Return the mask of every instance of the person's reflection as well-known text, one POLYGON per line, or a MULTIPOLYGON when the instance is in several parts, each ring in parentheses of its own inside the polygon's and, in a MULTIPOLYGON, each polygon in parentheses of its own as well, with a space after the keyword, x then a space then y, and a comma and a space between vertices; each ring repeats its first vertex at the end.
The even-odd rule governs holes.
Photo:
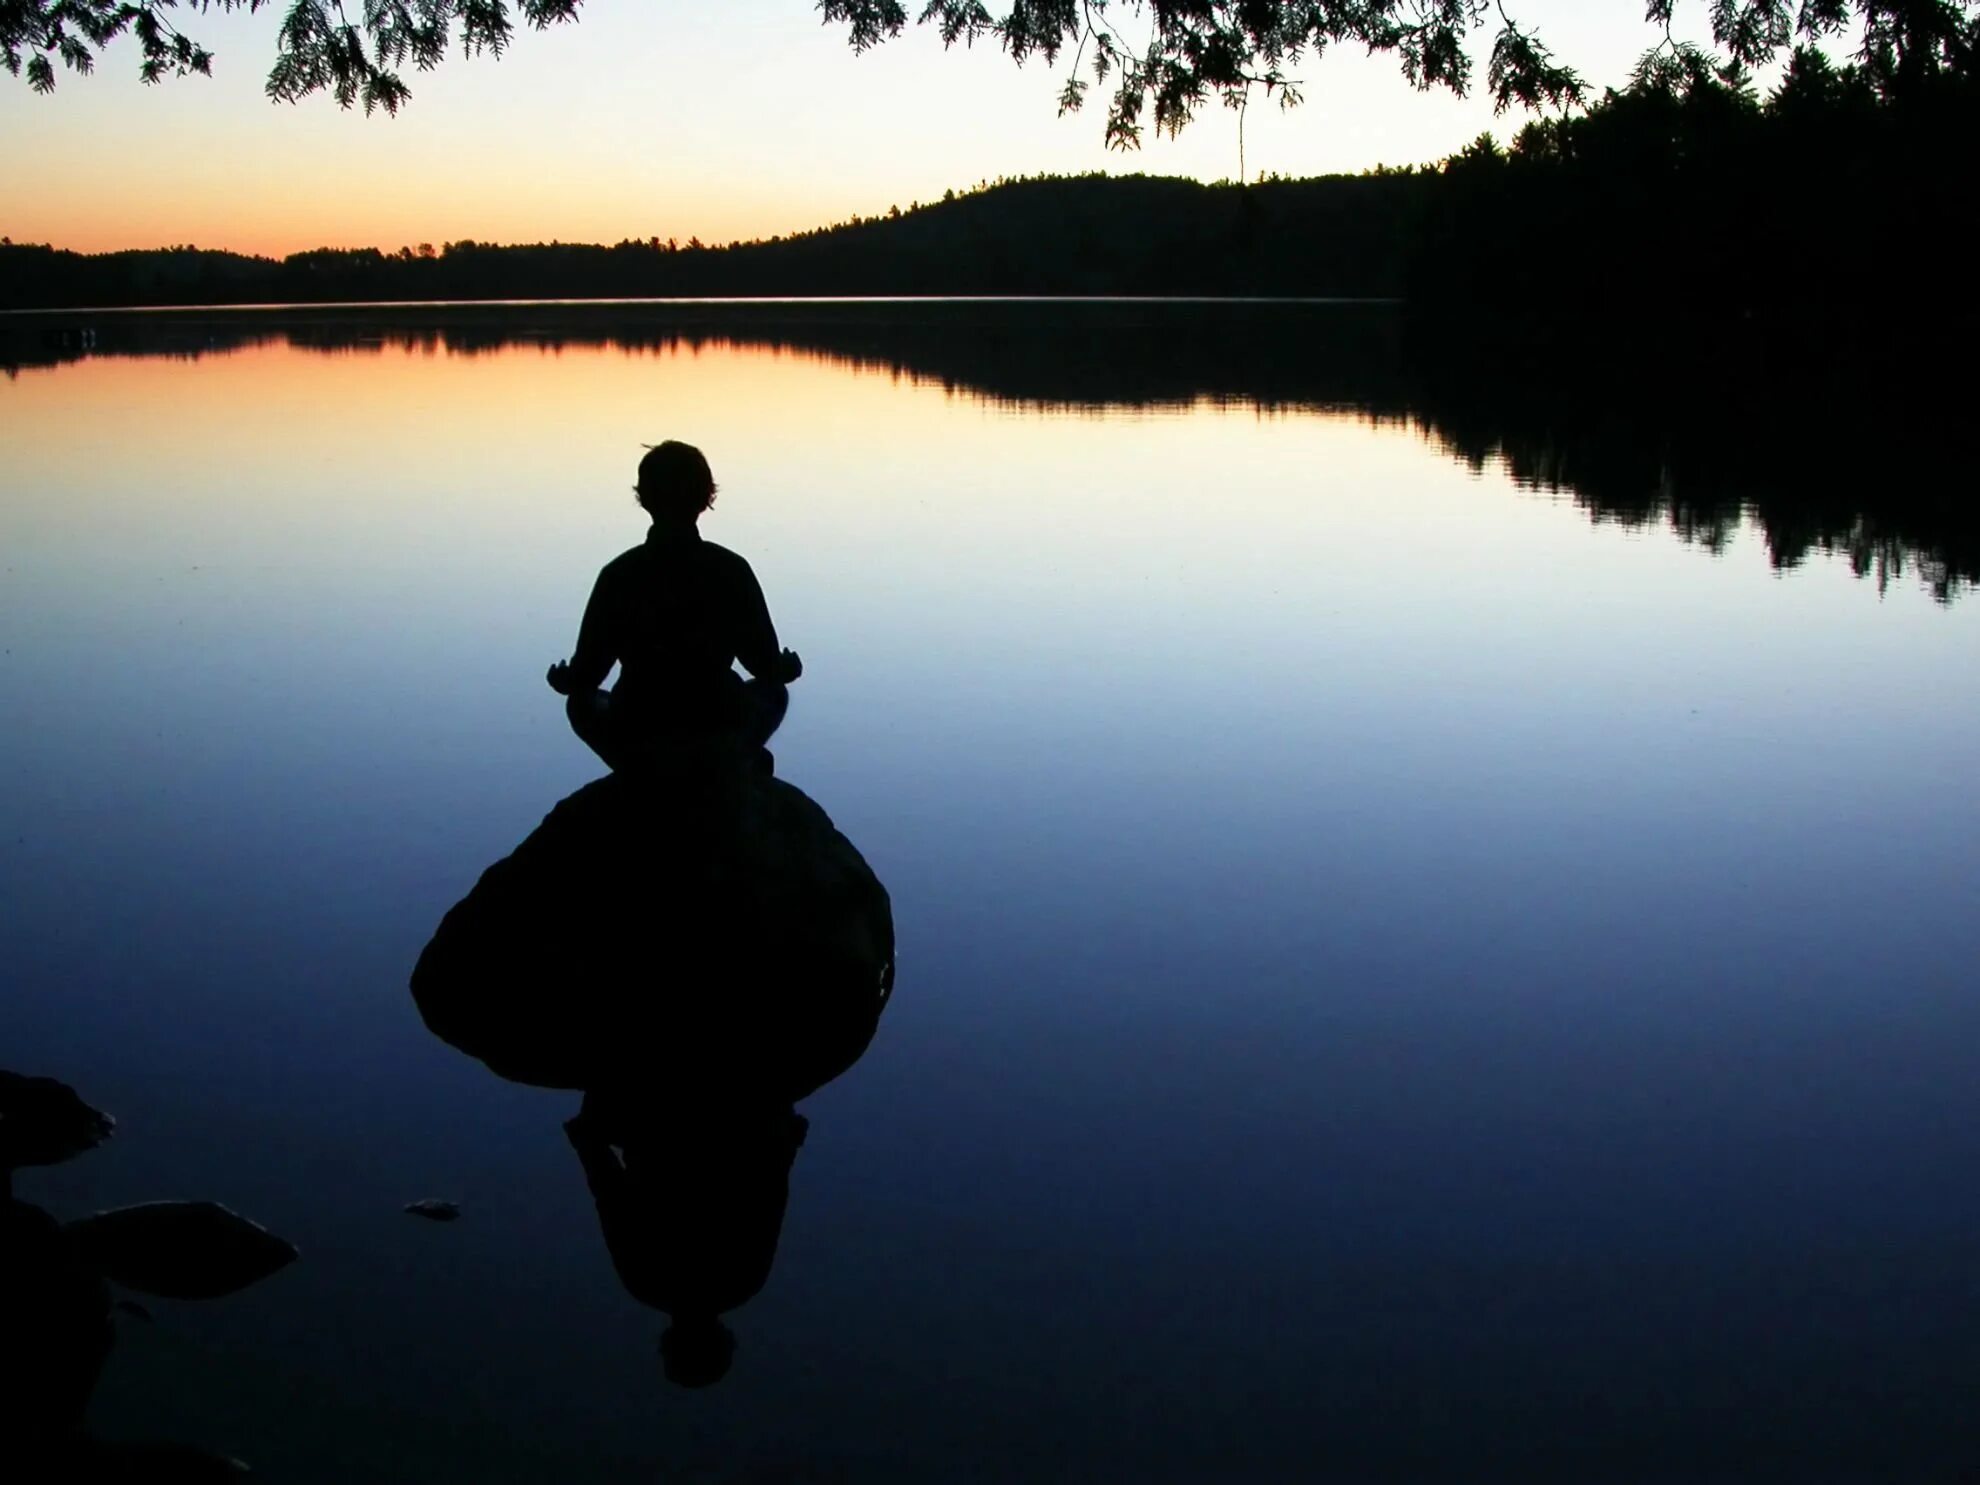
POLYGON ((585 1093, 579 1113, 564 1126, 592 1197, 608 1254, 622 1284, 634 1299, 670 1317, 660 1345, 667 1379, 688 1388, 712 1385, 728 1373, 737 1342, 719 1318, 752 1300, 767 1283, 775 1260, 788 1202, 790 1173, 810 1127, 793 1105, 849 1069, 868 1048, 891 990, 890 974, 864 1009, 845 1008, 828 1018, 794 1021, 761 1036, 761 1057, 746 1056, 712 1077, 638 1078, 585 1093))
POLYGON ((791 1108, 655 1107, 593 1091, 564 1129, 583 1167, 613 1266, 630 1295, 671 1318, 660 1344, 666 1377, 684 1388, 710 1385, 727 1374, 737 1343, 718 1317, 748 1302, 763 1288, 773 1265, 787 1205, 789 1175, 809 1124, 791 1108))

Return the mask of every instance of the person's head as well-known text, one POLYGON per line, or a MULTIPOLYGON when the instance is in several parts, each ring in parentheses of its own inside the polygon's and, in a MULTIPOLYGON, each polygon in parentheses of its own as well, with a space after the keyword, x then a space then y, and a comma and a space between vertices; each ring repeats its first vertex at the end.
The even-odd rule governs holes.
POLYGON ((713 504, 717 487, 705 457, 699 449, 673 439, 649 447, 639 464, 635 491, 639 502, 655 520, 693 521, 713 504))
POLYGON ((732 1332, 713 1314, 682 1312, 674 1316, 674 1323, 663 1333, 660 1343, 664 1373, 669 1381, 684 1388, 706 1387, 720 1381, 730 1370, 736 1346, 732 1332))

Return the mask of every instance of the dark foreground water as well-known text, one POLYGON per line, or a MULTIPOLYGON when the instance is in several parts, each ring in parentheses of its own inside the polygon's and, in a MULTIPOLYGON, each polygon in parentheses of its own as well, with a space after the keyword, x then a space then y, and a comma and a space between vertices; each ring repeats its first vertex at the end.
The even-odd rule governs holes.
POLYGON ((18 1184, 61 1215, 163 1195, 220 1199, 296 1242, 302 1260, 252 1291, 123 1326, 92 1411, 100 1432, 218 1445, 275 1481, 1956 1480, 1980 1462, 1980 793, 1980 616, 1946 491, 1889 448, 1886 479, 1820 426, 1755 430, 1737 450, 1610 408, 1573 426, 1422 391, 1312 308, 1124 329, 1008 322, 570 328, 559 311, 98 323, 94 349, 36 340, 0 392, 0 1067, 62 1077, 121 1120, 108 1147, 18 1184), (506 1084, 423 1030, 406 977, 443 911, 595 769, 540 677, 568 648, 595 568, 643 533, 628 489, 641 443, 672 435, 706 448, 723 489, 704 531, 750 556, 807 671, 777 745, 778 771, 825 806, 893 892, 899 987, 865 1060, 815 1097, 770 1282, 729 1320, 740 1346, 725 1382, 690 1393, 662 1379, 656 1316, 619 1288, 562 1124, 576 1097, 506 1084), (423 1196, 461 1202, 451 1227, 402 1214, 423 1196))

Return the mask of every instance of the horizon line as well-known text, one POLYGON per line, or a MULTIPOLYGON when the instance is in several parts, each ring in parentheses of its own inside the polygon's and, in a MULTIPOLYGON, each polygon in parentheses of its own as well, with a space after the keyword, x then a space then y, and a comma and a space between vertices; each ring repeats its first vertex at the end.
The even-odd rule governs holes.
POLYGON ((1401 296, 983 294, 975 295, 885 295, 635 296, 465 299, 323 300, 185 305, 89 305, 0 309, 0 320, 85 314, 132 315, 250 314, 289 311, 336 312, 373 309, 520 308, 567 307, 815 305, 1056 304, 1399 306, 1407 301, 1401 296))
MULTIPOLYGON (((1050 182, 1143 181, 1173 182, 1206 191, 1240 190, 1440 172, 1443 161, 1403 165, 1378 164, 1356 171, 1334 171, 1310 175, 1287 175, 1264 171, 1252 182, 1226 177, 1208 181, 1189 175, 1142 172, 1115 173, 1103 170, 1000 177, 965 187, 928 201, 912 200, 907 208, 893 202, 884 210, 785 232, 723 242, 705 242, 692 233, 688 241, 700 243, 698 251, 720 251, 779 244, 851 228, 887 223, 1012 187, 1050 182)), ((88 258, 102 258, 130 254, 188 252, 215 253, 276 264, 311 253, 377 253, 392 258, 414 244, 388 250, 376 243, 343 247, 322 243, 278 254, 225 247, 202 247, 192 242, 88 250, 59 246, 52 242, 15 241, 9 238, 0 248, 41 249, 88 258)), ((613 248, 629 244, 647 246, 661 239, 652 234, 625 236, 614 242, 557 239, 499 242, 469 237, 420 245, 434 247, 436 258, 460 242, 479 248, 580 247, 613 248)), ((665 241, 678 244, 675 251, 695 251, 672 235, 665 241)))

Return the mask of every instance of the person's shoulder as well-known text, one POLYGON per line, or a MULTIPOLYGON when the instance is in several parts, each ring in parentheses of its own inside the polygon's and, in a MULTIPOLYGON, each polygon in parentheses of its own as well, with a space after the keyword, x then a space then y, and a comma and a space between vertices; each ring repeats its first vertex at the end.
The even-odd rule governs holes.
POLYGON ((700 544, 701 558, 711 566, 737 575, 750 574, 752 570, 748 561, 740 554, 719 544, 704 539, 700 544))
POLYGON ((624 575, 637 569, 644 564, 647 549, 643 546, 634 546, 624 551, 606 563, 601 570, 601 578, 610 578, 624 575))

